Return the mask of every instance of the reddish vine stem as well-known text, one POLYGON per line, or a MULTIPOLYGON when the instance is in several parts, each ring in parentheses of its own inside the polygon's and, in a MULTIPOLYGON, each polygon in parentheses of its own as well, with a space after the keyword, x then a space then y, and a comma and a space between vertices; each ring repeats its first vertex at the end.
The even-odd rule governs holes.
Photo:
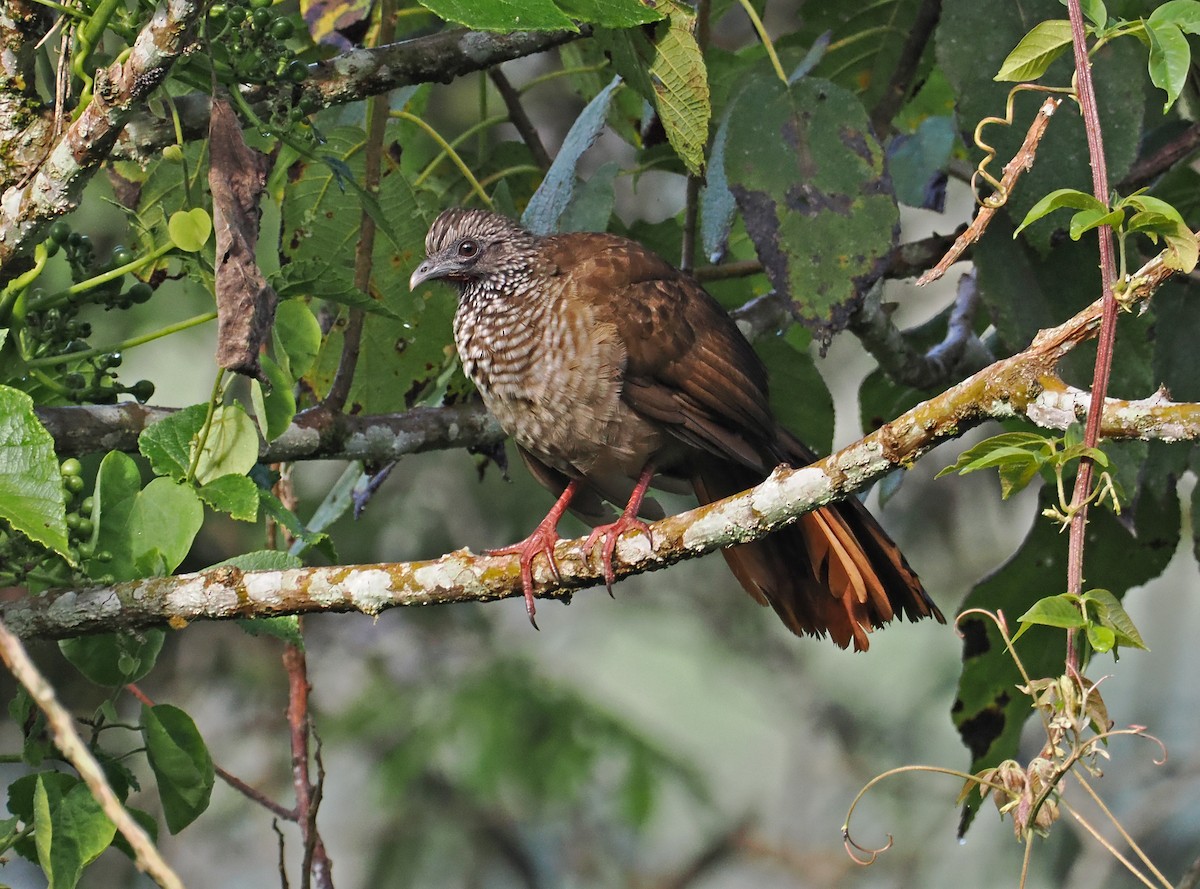
POLYGON ((285 646, 283 660, 289 681, 289 699, 287 713, 291 742, 291 760, 296 801, 296 811, 303 840, 304 853, 300 887, 306 889, 315 883, 318 889, 332 889, 332 866, 316 826, 317 802, 316 789, 310 780, 309 753, 310 725, 308 711, 308 698, 310 687, 307 676, 306 658, 303 649, 290 643, 285 646))
MULTIPOLYGON (((1115 337, 1117 306, 1113 295, 1114 261, 1111 226, 1105 225, 1098 228, 1102 281, 1103 306, 1090 405, 1085 426, 1084 445, 1090 448, 1098 444, 1104 402, 1109 382, 1115 337)), ((1087 137, 1094 195, 1106 207, 1109 202, 1108 180, 1102 133, 1091 74, 1084 24, 1079 0, 1069 0, 1068 7, 1072 31, 1078 95, 1087 137)), ((1085 536, 1089 492, 1091 488, 1094 466, 1088 458, 1080 462, 1072 499, 1076 509, 1070 526, 1067 582, 1068 592, 1078 594, 1082 591, 1085 536)), ((1067 670, 1078 668, 1078 659, 1074 631, 1067 630, 1067 670)))

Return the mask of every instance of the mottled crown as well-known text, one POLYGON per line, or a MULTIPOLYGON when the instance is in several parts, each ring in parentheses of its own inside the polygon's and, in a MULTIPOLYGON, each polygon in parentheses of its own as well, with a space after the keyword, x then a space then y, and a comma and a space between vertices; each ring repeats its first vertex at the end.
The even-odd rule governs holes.
POLYGON ((426 239, 426 253, 431 257, 443 251, 461 239, 469 237, 477 240, 486 245, 502 243, 516 247, 529 247, 535 243, 535 236, 516 222, 503 215, 480 209, 452 208, 441 213, 431 226, 426 239))

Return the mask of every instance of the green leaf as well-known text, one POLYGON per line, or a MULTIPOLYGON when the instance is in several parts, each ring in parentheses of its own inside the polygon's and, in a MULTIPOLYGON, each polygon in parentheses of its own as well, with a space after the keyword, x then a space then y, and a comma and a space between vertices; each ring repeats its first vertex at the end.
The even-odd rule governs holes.
POLYGON ((294 380, 303 377, 311 368, 320 349, 322 334, 319 323, 308 305, 300 299, 282 300, 277 308, 272 331, 275 357, 283 371, 294 380))
POLYGON ((1107 213, 1109 209, 1092 195, 1072 188, 1060 188, 1041 198, 1028 212, 1023 220, 1017 227, 1013 233, 1014 238, 1026 227, 1054 210, 1066 207, 1081 210, 1089 210, 1107 213))
POLYGON ((1133 206, 1146 213, 1161 217, 1186 229, 1186 224, 1181 214, 1172 204, 1151 195, 1142 193, 1132 195, 1125 199, 1123 203, 1133 206))
POLYGON ((202 428, 208 411, 206 403, 187 407, 173 413, 144 429, 138 439, 139 450, 149 461, 154 472, 178 480, 184 479, 190 466, 193 440, 202 428))
POLYGON ((75 637, 58 641, 59 648, 66 659, 90 681, 101 686, 113 688, 141 680, 153 669, 164 643, 165 632, 157 629, 75 637))
POLYGON ((163 477, 159 477, 152 480, 137 496, 129 513, 128 525, 133 563, 140 576, 162 576, 174 571, 186 556, 203 522, 203 508, 197 495, 192 488, 163 477))
POLYGON ((550 0, 487 0, 483 2, 468 0, 421 0, 421 4, 444 20, 457 23, 476 30, 503 32, 518 30, 536 31, 545 30, 558 30, 579 31, 574 22, 550 0))
POLYGON ((562 231, 589 231, 602 232, 607 231, 615 203, 613 184, 620 168, 616 162, 609 161, 596 170, 587 181, 576 188, 567 207, 559 219, 558 225, 562 231))
POLYGON ((667 25, 662 28, 655 46, 655 57, 649 71, 656 99, 655 105, 671 145, 691 174, 701 176, 704 169, 704 152, 708 141, 711 112, 707 74, 702 51, 695 40, 696 15, 685 7, 677 6, 672 12, 667 25))
POLYGON ((94 578, 111 574, 117 581, 130 580, 140 576, 134 565, 132 540, 129 528, 129 518, 141 488, 141 474, 134 460, 124 453, 113 451, 104 456, 98 471, 94 492, 93 521, 96 525, 93 541, 96 552, 105 551, 113 557, 105 564, 93 559, 87 563, 87 571, 94 578))
POLYGON ((248 635, 256 637, 265 636, 276 638, 303 650, 304 646, 304 640, 298 616, 285 616, 258 618, 238 619, 237 623, 248 635))
POLYGON ((572 125, 552 165, 527 205, 522 217, 522 223, 535 234, 549 234, 558 230, 559 219, 570 203, 577 176, 576 169, 580 158, 596 140, 604 128, 611 100, 621 83, 620 77, 614 79, 590 101, 572 125))
POLYGON ((1200 35, 1200 3, 1195 0, 1170 0, 1156 7, 1147 19, 1147 24, 1156 27, 1162 24, 1171 24, 1190 34, 1200 35))
POLYGON ((557 0, 557 5, 574 19, 612 28, 628 28, 660 20, 665 16, 654 4, 641 0, 557 0))
POLYGON ((251 394, 259 429, 266 441, 272 441, 287 429, 296 412, 296 402, 293 390, 294 382, 278 364, 268 356, 264 355, 260 357, 261 367, 268 381, 265 386, 256 379, 251 381, 251 394))
POLYGON ((1198 259, 1198 243, 1192 232, 1184 227, 1184 233, 1164 235, 1167 248, 1163 263, 1169 268, 1177 269, 1185 273, 1190 273, 1196 268, 1198 259))
POLYGON ((1081 5, 1081 9, 1086 18, 1090 21, 1095 28, 1102 29, 1107 25, 1108 19, 1108 12, 1102 0, 1082 0, 1081 5))
POLYGON ((1125 213, 1120 209, 1109 211, 1102 209, 1091 209, 1081 211, 1073 215, 1070 224, 1069 233, 1071 238, 1077 241, 1085 232, 1107 225, 1116 227, 1120 225, 1124 219, 1125 213))
POLYGON ((79 782, 63 793, 57 782, 45 781, 38 775, 33 802, 33 821, 38 860, 48 880, 48 889, 74 889, 85 866, 94 860, 110 845, 115 834, 115 826, 104 814, 86 786, 79 782))
POLYGON ((880 275, 893 246, 900 214, 885 170, 884 152, 873 135, 866 112, 853 94, 827 81, 807 76, 789 87, 781 82, 769 66, 758 66, 731 113, 725 165, 729 185, 767 275, 779 295, 791 301, 793 312, 822 337, 844 327, 864 288, 880 275))
MULTIPOLYGON (((213 413, 211 424, 197 460, 195 476, 197 482, 203 484, 225 475, 246 475, 258 461, 259 441, 256 426, 239 404, 219 405, 213 413)), ((195 456, 195 448, 200 440, 194 438, 190 456, 195 456)))
POLYGON ((171 834, 176 834, 207 809, 214 781, 214 770, 211 757, 191 717, 179 708, 166 704, 150 707, 143 705, 141 723, 148 761, 155 776, 168 828, 171 834))
POLYGON ((1061 595, 1040 599, 1017 620, 1023 625, 1013 638, 1015 642, 1031 625, 1038 625, 1069 629, 1076 629, 1084 626, 1086 621, 1078 605, 1073 601, 1061 595))
POLYGON ((888 148, 888 167, 894 183, 898 200, 910 206, 931 209, 929 198, 929 186, 939 172, 945 169, 956 139, 954 119, 949 116, 926 117, 913 135, 901 134, 894 137, 888 148))
POLYGON ((994 79, 998 81, 1025 81, 1036 80, 1044 74, 1052 62, 1062 54, 1072 42, 1070 20, 1050 20, 1041 22, 1025 35, 1004 61, 994 79))
POLYGON ((1086 633, 1089 643, 1097 653, 1106 653, 1114 648, 1116 636, 1112 630, 1104 626, 1089 623, 1086 627, 1086 633))
POLYGON ((1084 593, 1080 598, 1086 605, 1095 609, 1097 621, 1114 633, 1114 644, 1125 645, 1145 650, 1149 650, 1139 632, 1120 601, 1110 591, 1103 589, 1094 589, 1084 593))
POLYGON ((6 386, 0 386, 0 517, 22 534, 56 552, 69 561, 64 492, 59 464, 55 456, 52 438, 38 420, 34 412, 32 399, 24 393, 6 386))
POLYGON ((1178 26, 1170 23, 1152 24, 1148 21, 1145 26, 1150 42, 1150 49, 1148 66, 1152 84, 1165 91, 1167 97, 1164 106, 1164 114, 1173 105, 1185 85, 1190 64, 1190 47, 1186 38, 1178 26))
POLYGON ((315 296, 325 300, 352 308, 358 308, 370 313, 395 318, 399 316, 393 307, 354 286, 348 278, 328 275, 329 259, 306 258, 291 262, 270 276, 270 282, 283 302, 280 306, 298 303, 298 298, 315 296))
POLYGON ((834 429, 834 402, 826 383, 804 344, 797 344, 795 339, 807 339, 807 331, 794 325, 785 336, 759 339, 755 344, 755 349, 767 367, 772 384, 769 393, 771 406, 778 420, 787 428, 802 434, 803 441, 822 455, 828 453, 832 444, 834 429))
POLYGON ((1012 432, 990 437, 962 451, 954 464, 941 470, 935 478, 940 478, 945 475, 970 472, 993 465, 997 461, 985 462, 991 454, 999 454, 1002 458, 1017 459, 1025 456, 1043 462, 1051 453, 1052 449, 1048 437, 1036 433, 1024 432, 1012 432))
POLYGON ((257 520, 259 503, 258 487, 254 480, 246 476, 238 475, 223 475, 197 488, 195 493, 212 509, 229 514, 234 520, 252 522, 257 520))
POLYGON ((172 214, 168 221, 168 233, 178 249, 192 253, 197 252, 204 247, 212 233, 212 218, 204 208, 195 207, 190 210, 181 210, 172 214))

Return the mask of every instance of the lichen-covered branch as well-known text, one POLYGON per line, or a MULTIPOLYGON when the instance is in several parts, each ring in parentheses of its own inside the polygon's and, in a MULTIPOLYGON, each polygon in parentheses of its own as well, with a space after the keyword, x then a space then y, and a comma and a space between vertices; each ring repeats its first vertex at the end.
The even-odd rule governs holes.
POLYGON ((0 200, 0 270, 38 238, 49 221, 77 207, 86 182, 108 157, 125 123, 165 78, 172 64, 192 43, 194 28, 205 6, 195 0, 165 0, 137 37, 127 56, 96 72, 92 101, 55 141, 35 172, 16 183, 7 183, 0 200))
MULTIPOLYGON (((896 468, 907 466, 940 442, 954 438, 985 419, 1023 416, 1059 427, 1070 423, 1087 401, 1087 395, 1065 387, 1055 374, 1058 363, 1075 347, 1094 336, 1100 324, 1102 302, 1097 301, 1064 324, 1040 333, 1027 350, 991 365, 828 458, 801 469, 777 468, 767 480, 749 491, 654 523, 652 544, 642 535, 622 537, 617 545, 617 577, 658 569, 732 544, 758 538, 794 520, 798 515, 861 489, 896 468)), ((18 635, 54 637, 195 620, 337 611, 377 614, 391 607, 492 600, 522 594, 518 561, 510 556, 477 555, 463 549, 431 561, 248 572, 225 566, 197 574, 140 580, 97 589, 53 591, 4 606, 0 616, 18 635)), ((1172 404, 1161 394, 1139 402, 1105 402, 1105 434, 1176 439, 1200 437, 1200 406, 1172 404)), ((602 583, 600 566, 583 551, 584 538, 561 542, 555 550, 562 580, 555 581, 540 560, 533 568, 539 597, 568 599, 575 589, 602 583)), ((1135 275, 1127 299, 1131 302, 1147 298, 1171 273, 1157 257, 1135 275)))
MULTIPOLYGON (((586 26, 578 32, 515 32, 503 34, 456 29, 373 48, 357 49, 311 65, 309 78, 293 89, 292 102, 306 99, 317 107, 330 107, 358 101, 404 86, 429 82, 448 82, 461 75, 482 70, 501 63, 539 53, 590 34, 586 26)), ((173 121, 147 113, 130 120, 113 156, 143 160, 176 140, 173 121)), ((207 95, 196 93, 175 98, 184 138, 202 138, 207 134, 210 103, 207 95)), ((251 104, 282 98, 277 90, 255 85, 243 87, 242 96, 251 104)))

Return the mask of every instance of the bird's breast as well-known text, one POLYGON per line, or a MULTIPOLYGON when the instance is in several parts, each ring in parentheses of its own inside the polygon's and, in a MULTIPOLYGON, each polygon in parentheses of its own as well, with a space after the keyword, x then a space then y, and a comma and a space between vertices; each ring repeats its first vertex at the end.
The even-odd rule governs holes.
POLYGON ((475 384, 491 414, 517 443, 546 463, 570 474, 588 474, 600 467, 637 476, 661 436, 620 400, 626 353, 613 325, 600 322, 592 313, 553 302, 513 313, 494 306, 490 312, 464 301, 455 319, 455 340, 465 371, 475 384))

